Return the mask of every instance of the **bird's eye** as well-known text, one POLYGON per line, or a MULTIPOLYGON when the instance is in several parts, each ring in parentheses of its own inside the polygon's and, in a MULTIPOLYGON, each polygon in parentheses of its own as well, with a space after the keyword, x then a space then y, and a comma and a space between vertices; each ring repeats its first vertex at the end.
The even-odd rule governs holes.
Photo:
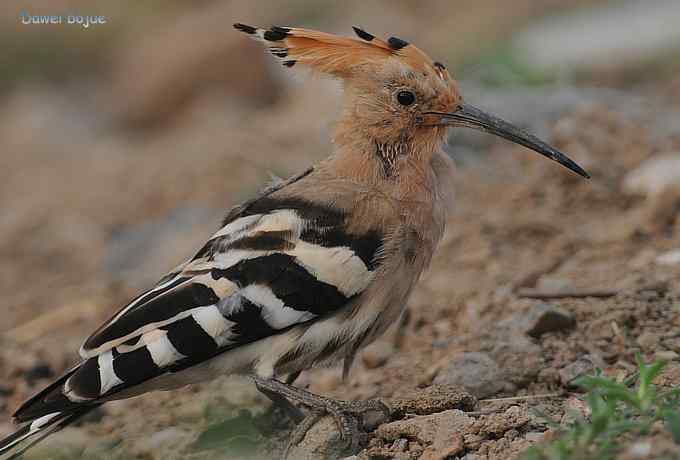
POLYGON ((414 103, 415 101, 415 96, 411 91, 407 91, 403 90, 404 91, 400 91, 397 95, 397 100, 400 104, 404 106, 408 106, 414 103))

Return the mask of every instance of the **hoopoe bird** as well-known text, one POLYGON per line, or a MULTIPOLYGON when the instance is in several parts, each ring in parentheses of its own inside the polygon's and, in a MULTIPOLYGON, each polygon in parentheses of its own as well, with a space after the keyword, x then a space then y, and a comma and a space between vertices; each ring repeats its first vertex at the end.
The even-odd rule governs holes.
POLYGON ((234 28, 264 43, 286 68, 300 68, 339 79, 344 87, 344 106, 336 124, 331 156, 302 173, 268 187, 258 196, 231 209, 219 230, 189 259, 111 317, 86 340, 80 350, 81 361, 19 408, 13 416, 21 425, 16 432, 0 442, 0 452, 17 456, 46 436, 66 426, 103 403, 156 390, 167 390, 227 374, 250 375, 258 389, 286 410, 300 423, 290 442, 299 441, 320 414, 330 414, 336 421, 344 447, 357 451, 359 433, 367 428, 366 411, 388 411, 380 401, 346 402, 318 396, 291 385, 300 372, 312 367, 342 361, 345 377, 358 350, 376 338, 398 319, 416 282, 428 264, 442 236, 452 200, 453 162, 441 149, 451 128, 466 127, 485 131, 532 149, 586 178, 588 174, 564 154, 513 125, 465 103, 446 67, 406 41, 395 37, 383 40, 355 26, 356 39, 301 28, 273 27, 267 30, 236 23, 234 28))

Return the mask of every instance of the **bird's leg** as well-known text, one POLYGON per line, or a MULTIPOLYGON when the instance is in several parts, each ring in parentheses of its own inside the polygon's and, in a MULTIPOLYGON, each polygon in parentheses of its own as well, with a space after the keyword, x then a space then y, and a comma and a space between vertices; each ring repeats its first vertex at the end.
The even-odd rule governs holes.
POLYGON ((378 425, 390 419, 390 409, 379 400, 352 402, 337 400, 314 394, 304 390, 273 379, 265 379, 254 377, 256 387, 267 396, 274 395, 279 398, 283 398, 291 404, 307 409, 309 413, 298 426, 291 436, 291 442, 286 450, 300 442, 311 427, 325 414, 330 415, 337 424, 343 449, 347 449, 353 452, 358 451, 362 441, 365 439, 367 432, 373 429, 378 425))
MULTIPOLYGON (((259 390, 273 402, 274 414, 277 424, 281 415, 285 414, 286 415, 297 424, 301 422, 305 418, 305 414, 293 404, 283 397, 278 394, 264 389, 259 390), (279 409, 283 414, 277 413, 276 409, 279 409)), ((298 378, 302 371, 297 371, 286 376, 285 383, 291 385, 298 378)))
POLYGON ((285 383, 289 385, 292 385, 295 381, 301 375, 302 371, 297 371, 289 374, 287 376, 285 380, 285 383))
MULTIPOLYGON (((265 387, 262 387, 256 384, 259 391, 272 401, 274 408, 282 410, 290 419, 297 424, 306 418, 305 414, 287 399, 280 394, 265 387)), ((274 416, 276 420, 280 415, 277 416, 275 411, 274 416)))

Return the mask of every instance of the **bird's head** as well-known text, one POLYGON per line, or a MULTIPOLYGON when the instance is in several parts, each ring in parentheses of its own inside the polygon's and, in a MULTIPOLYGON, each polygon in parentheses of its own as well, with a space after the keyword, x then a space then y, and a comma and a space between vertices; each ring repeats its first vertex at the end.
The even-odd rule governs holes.
POLYGON ((386 156, 384 161, 397 163, 401 157, 416 156, 426 157, 445 141, 450 127, 469 127, 496 135, 529 148, 561 164, 584 177, 590 177, 583 169, 565 155, 534 136, 503 120, 463 102, 457 84, 444 65, 433 60, 416 46, 396 37, 383 40, 355 26, 356 39, 307 29, 282 27, 273 27, 267 30, 234 23, 235 28, 265 43, 272 54, 281 60, 284 66, 291 68, 301 68, 332 76, 342 81, 345 91, 345 105, 336 136, 336 141, 356 149, 375 148, 378 154, 386 156))

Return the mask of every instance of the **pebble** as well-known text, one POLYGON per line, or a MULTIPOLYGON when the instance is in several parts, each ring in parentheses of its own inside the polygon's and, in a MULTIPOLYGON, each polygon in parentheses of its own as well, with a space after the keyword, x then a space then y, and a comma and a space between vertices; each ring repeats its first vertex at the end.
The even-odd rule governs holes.
POLYGON ((338 433, 336 424, 331 416, 324 417, 311 427, 303 439, 296 445, 291 447, 288 457, 298 460, 321 460, 337 457, 335 446, 338 439, 338 433))
POLYGON ((559 371, 560 381, 564 386, 570 386, 573 381, 578 377, 592 373, 595 369, 595 367, 591 360, 584 357, 577 360, 567 365, 559 371))
POLYGON ((374 369, 383 366, 395 352, 395 346, 389 341, 381 340, 372 344, 365 349, 362 354, 362 363, 369 369, 374 369))
POLYGON ((440 371, 434 380, 434 384, 447 384, 462 387, 476 398, 480 399, 492 396, 500 391, 504 388, 503 378, 503 374, 497 363, 489 354, 480 352, 466 352, 455 355, 448 365, 440 371))
POLYGON ((529 432, 524 435, 525 439, 530 442, 534 443, 538 443, 543 441, 545 437, 545 433, 543 432, 529 432))
POLYGON ((659 194, 668 188, 680 183, 680 152, 672 152, 670 153, 657 155, 645 161, 635 169, 629 172, 623 179, 623 189, 626 193, 647 196, 653 196, 659 194))
POLYGON ((645 331, 637 337, 636 341, 640 347, 646 350, 653 350, 658 348, 661 339, 659 335, 653 332, 645 331))
POLYGON ((415 441, 427 446, 422 457, 433 460, 443 459, 455 455, 464 449, 461 434, 474 423, 474 419, 459 410, 449 410, 440 413, 396 421, 379 426, 374 435, 386 441, 393 441, 403 438, 415 441))
POLYGON ((502 378, 497 382, 503 386, 505 391, 511 392, 516 391, 516 387, 523 387, 535 379, 538 374, 544 367, 544 361, 542 355, 542 350, 540 346, 524 335, 509 336, 508 340, 498 342, 493 348, 490 355, 500 368, 502 378))
POLYGON ((648 458, 652 451, 652 447, 651 442, 645 441, 643 442, 637 442, 633 444, 629 447, 627 451, 627 455, 631 458, 636 459, 643 459, 648 458))
POLYGON ((525 333, 532 337, 537 338, 546 333, 565 330, 573 328, 576 323, 574 316, 569 312, 559 307, 549 304, 540 304, 533 307, 527 312, 525 317, 526 325, 525 333))
POLYGON ((658 351, 655 353, 655 357, 660 360, 667 361, 672 361, 677 360, 680 355, 674 351, 668 350, 661 350, 663 351, 658 351))
POLYGON ((454 385, 439 385, 435 384, 423 389, 414 390, 408 391, 392 399, 389 404, 393 412, 399 416, 407 414, 428 415, 448 410, 457 409, 465 411, 472 411, 476 409, 478 404, 477 399, 469 393, 454 385))
POLYGON ((669 251, 659 255, 655 258, 655 262, 659 265, 664 265, 668 266, 680 264, 680 249, 676 249, 669 251))

